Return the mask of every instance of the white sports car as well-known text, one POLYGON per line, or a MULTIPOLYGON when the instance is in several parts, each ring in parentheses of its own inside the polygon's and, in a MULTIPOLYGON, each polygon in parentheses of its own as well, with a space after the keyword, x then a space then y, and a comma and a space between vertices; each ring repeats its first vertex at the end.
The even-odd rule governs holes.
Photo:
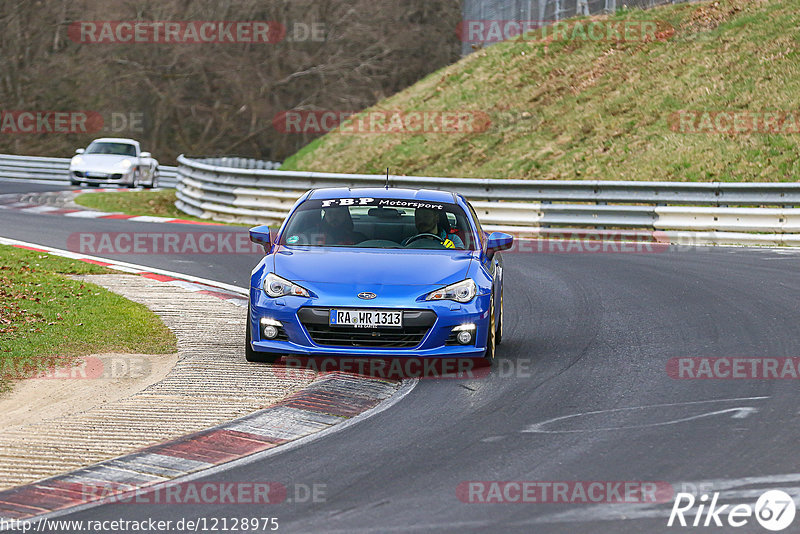
POLYGON ((71 160, 69 168, 70 181, 73 186, 82 183, 90 185, 97 185, 105 183, 114 183, 133 187, 142 186, 146 188, 151 188, 157 186, 159 174, 158 161, 153 158, 149 152, 141 152, 139 142, 132 139, 118 138, 103 138, 94 140, 86 149, 76 149, 76 155, 71 160))

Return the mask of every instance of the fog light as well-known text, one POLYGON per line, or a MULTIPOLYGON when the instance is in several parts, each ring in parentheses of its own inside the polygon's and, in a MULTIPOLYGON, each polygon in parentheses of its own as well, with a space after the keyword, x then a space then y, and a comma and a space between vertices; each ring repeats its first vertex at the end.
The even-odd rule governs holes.
POLYGON ((275 320, 266 318, 262 318, 260 322, 262 327, 263 337, 267 339, 275 339, 279 334, 279 329, 282 325, 280 322, 275 320))
POLYGON ((470 331, 466 331, 466 330, 458 333, 457 338, 458 342, 464 345, 465 345, 469 344, 472 340, 472 332, 470 331))
POLYGON ((272 325, 268 325, 264 327, 264 337, 268 339, 274 339, 278 334, 278 328, 272 325))
POLYGON ((475 324, 470 323, 460 325, 453 328, 453 332, 457 332, 456 337, 457 342, 463 345, 466 345, 474 343, 474 335, 476 328, 475 324))

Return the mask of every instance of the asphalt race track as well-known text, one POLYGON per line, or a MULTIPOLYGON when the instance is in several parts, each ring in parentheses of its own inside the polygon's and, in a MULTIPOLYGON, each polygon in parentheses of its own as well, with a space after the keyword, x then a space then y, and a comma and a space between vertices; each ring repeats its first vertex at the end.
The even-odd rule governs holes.
MULTIPOLYGON (((421 380, 407 396, 384 412, 309 443, 201 478, 197 482, 278 482, 290 488, 317 486, 324 489, 314 503, 291 493, 281 505, 109 504, 69 514, 59 519, 116 520, 276 517, 280 532, 495 532, 646 533, 693 530, 667 526, 673 499, 658 504, 522 503, 470 503, 459 500, 458 485, 469 481, 666 481, 676 490, 697 486, 723 492, 719 502, 752 504, 766 489, 781 489, 797 497, 800 487, 796 453, 800 435, 796 380, 685 380, 668 376, 667 360, 683 357, 800 357, 800 255, 792 251, 724 248, 694 248, 639 254, 508 254, 505 258, 505 331, 496 368, 488 377, 462 380, 421 380)), ((154 224, 107 220, 85 220, 0 210, 0 235, 64 249, 68 234, 81 231, 163 231, 154 224)), ((257 254, 121 256, 117 259, 245 286, 257 254)), ((235 228, 170 225, 170 230, 229 232, 235 228)), ((0 194, 37 186, 3 181, 0 194)), ((735 532, 766 532, 753 520, 735 532)))
MULTIPOLYGON (((161 224, 95 219, 85 219, 51 215, 40 215, 11 210, 0 209, 0 236, 31 242, 52 247, 90 254, 91 250, 81 250, 75 246, 80 244, 80 240, 74 238, 81 233, 125 233, 129 235, 155 233, 246 233, 247 229, 221 225, 161 224)), ((204 254, 129 254, 121 253, 111 254, 97 253, 102 257, 159 268, 233 284, 245 288, 249 285, 249 276, 252 269, 262 256, 255 254, 238 253, 204 254)), ((30 184, 0 180, 0 195, 14 193, 51 191, 77 189, 46 184, 30 184)))

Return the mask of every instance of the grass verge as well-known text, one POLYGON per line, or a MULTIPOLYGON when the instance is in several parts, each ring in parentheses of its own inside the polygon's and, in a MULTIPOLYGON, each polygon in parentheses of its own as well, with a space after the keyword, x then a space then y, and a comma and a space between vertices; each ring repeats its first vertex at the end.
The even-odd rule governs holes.
POLYGON ((132 191, 87 193, 79 195, 75 198, 75 202, 82 206, 100 211, 121 213, 138 216, 154 216, 187 220, 201 222, 215 222, 208 219, 203 219, 189 215, 181 211, 175 206, 176 196, 175 189, 154 191, 132 191))
POLYGON ((612 15, 591 18, 611 25, 657 22, 662 30, 649 39, 587 39, 585 33, 569 32, 572 37, 548 40, 512 39, 475 52, 376 105, 372 110, 395 111, 470 111, 489 115, 488 128, 455 133, 351 133, 336 131, 314 141, 285 162, 281 169, 381 174, 389 166, 395 174, 459 177, 494 178, 696 181, 795 181, 800 174, 800 161, 797 157, 800 83, 800 15, 796 0, 716 0, 709 2, 676 4, 647 10, 623 9, 612 15), (725 125, 706 133, 700 120, 697 134, 674 119, 684 113, 747 113, 750 119, 728 133, 725 125), (766 126, 767 114, 790 115, 777 130, 766 126), (748 122, 762 116, 765 128, 749 128, 748 122))
POLYGON ((144 306, 130 301, 99 286, 70 279, 66 274, 102 274, 111 272, 104 268, 78 261, 8 246, 0 246, 0 391, 7 391, 14 379, 29 377, 56 368, 75 364, 82 356, 106 352, 154 354, 169 354, 177 351, 176 338, 157 316, 144 306))

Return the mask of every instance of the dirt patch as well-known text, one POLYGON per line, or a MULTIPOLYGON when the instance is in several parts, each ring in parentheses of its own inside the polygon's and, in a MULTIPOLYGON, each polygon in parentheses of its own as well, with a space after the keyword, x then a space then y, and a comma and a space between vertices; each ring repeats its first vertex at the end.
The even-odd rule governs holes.
POLYGON ((764 0, 730 0, 728 1, 717 1, 698 7, 687 21, 684 28, 694 31, 711 30, 728 20, 740 12, 746 7, 751 4, 760 4, 764 0))
POLYGON ((162 380, 178 361, 178 354, 158 355, 124 354, 109 353, 84 357, 81 363, 72 367, 48 372, 44 376, 20 381, 14 384, 13 390, 0 397, 0 427, 5 430, 62 418, 87 411, 130 396, 162 380))

